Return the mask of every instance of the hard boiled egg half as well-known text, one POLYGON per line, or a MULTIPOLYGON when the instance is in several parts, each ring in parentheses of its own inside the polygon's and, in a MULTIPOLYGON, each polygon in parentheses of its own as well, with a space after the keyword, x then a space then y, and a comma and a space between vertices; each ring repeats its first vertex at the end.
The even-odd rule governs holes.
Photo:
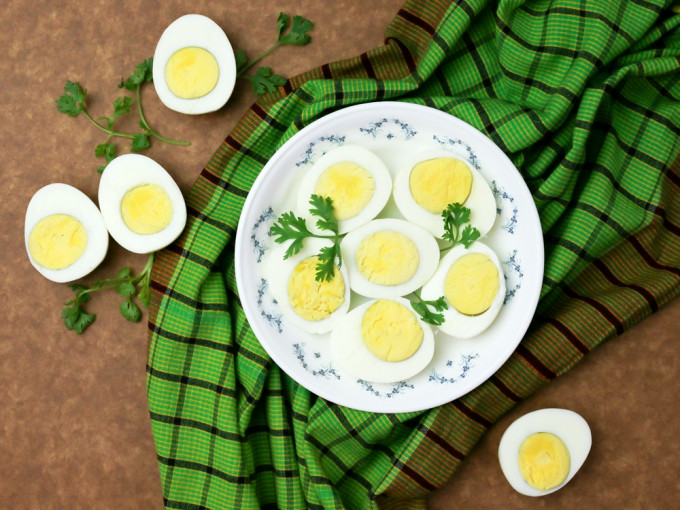
POLYGON ((323 247, 332 246, 331 242, 323 239, 309 238, 304 241, 303 248, 295 255, 285 259, 286 245, 277 247, 271 251, 267 258, 266 265, 270 289, 284 316, 294 325, 305 331, 319 334, 328 332, 338 325, 348 311, 350 304, 350 291, 348 275, 344 265, 338 269, 337 265, 331 280, 317 281, 316 276, 316 267, 318 263, 318 255, 323 247))
POLYGON ((408 300, 401 298, 371 300, 350 311, 331 333, 331 350, 333 359, 342 371, 366 381, 378 383, 393 383, 411 378, 423 370, 430 362, 434 353, 434 337, 431 327, 420 319, 408 300))
POLYGON ((312 194, 332 198, 334 213, 338 223, 340 235, 366 223, 376 217, 384 207, 389 199, 392 191, 392 179, 388 169, 382 160, 372 152, 358 145, 346 145, 331 150, 320 157, 304 175, 298 188, 297 205, 298 213, 303 216, 309 216, 310 198, 312 194))
POLYGON ((506 289, 504 275, 498 258, 493 250, 478 240, 467 249, 462 245, 455 246, 442 258, 433 276, 422 288, 421 297, 425 300, 435 300, 444 295, 449 308, 443 311, 444 321, 439 327, 444 333, 459 338, 468 338, 478 335, 490 325, 498 314, 504 301, 506 289))
POLYGON ((126 154, 117 157, 108 164, 100 180, 98 199, 104 221, 112 237, 124 248, 135 253, 150 253, 165 247, 177 238, 185 227, 187 215, 185 201, 179 188, 168 172, 157 162, 146 156, 135 154, 126 154))
POLYGON ((177 19, 166 28, 159 40, 154 54, 153 65, 153 83, 160 99, 169 109, 188 114, 200 114, 218 110, 227 102, 234 88, 236 76, 236 65, 233 49, 224 31, 212 19, 196 14, 188 14, 177 19))
POLYGON ((501 468, 508 481, 516 491, 528 496, 542 496, 556 491, 568 483, 582 466, 589 453, 592 442, 591 431, 586 421, 578 414, 567 409, 548 408, 526 414, 511 424, 504 433, 499 444, 498 455, 501 468))
POLYGON ((450 203, 459 203, 470 209, 470 224, 484 236, 491 230, 496 218, 496 205, 493 193, 483 176, 466 161, 445 150, 432 150, 418 153, 406 159, 397 174, 394 184, 394 199, 398 208, 405 218, 425 228, 438 238, 442 238, 445 231, 442 213, 450 203))
POLYGON ((354 292, 369 298, 383 298, 404 296, 418 289, 433 275, 439 261, 439 247, 434 237, 426 230, 405 220, 393 218, 380 218, 372 221, 346 234, 340 245, 343 262, 347 267, 351 287, 354 292))
POLYGON ((102 215, 96 205, 81 191, 67 184, 53 183, 42 188, 35 193, 28 205, 25 218, 25 242, 30 262, 42 275, 51 280, 60 283, 73 281, 90 273, 103 261, 108 248, 108 233, 102 215))

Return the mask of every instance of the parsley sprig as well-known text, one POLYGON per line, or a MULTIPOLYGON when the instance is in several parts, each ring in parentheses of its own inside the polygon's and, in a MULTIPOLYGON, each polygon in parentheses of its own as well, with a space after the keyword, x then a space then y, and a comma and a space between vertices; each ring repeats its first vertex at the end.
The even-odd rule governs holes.
POLYGON ((332 246, 323 247, 318 255, 319 261, 316 267, 316 281, 329 281, 333 278, 335 265, 341 268, 342 260, 340 249, 340 241, 341 237, 338 233, 338 223, 335 217, 332 199, 314 194, 310 198, 310 214, 317 218, 316 225, 320 230, 330 232, 329 235, 318 234, 309 230, 305 218, 297 216, 291 211, 282 213, 278 221, 272 225, 270 232, 276 243, 281 244, 291 241, 284 254, 284 260, 300 252, 303 247, 304 239, 311 238, 329 239, 333 241, 332 246))
POLYGON ((131 140, 131 151, 138 152, 150 147, 150 138, 154 137, 164 142, 175 145, 189 145, 189 142, 172 140, 161 135, 151 128, 144 115, 141 102, 141 86, 152 81, 153 58, 149 58, 138 65, 129 77, 121 79, 119 86, 135 93, 137 111, 139 118, 139 125, 142 131, 135 133, 122 132, 115 129, 114 123, 120 116, 130 114, 135 99, 130 96, 118 96, 113 103, 113 113, 109 116, 100 116, 95 119, 87 110, 87 90, 77 82, 67 81, 64 87, 64 93, 55 101, 57 110, 72 117, 76 117, 82 114, 98 129, 104 132, 107 136, 104 142, 97 145, 95 149, 95 157, 101 157, 105 158, 105 164, 98 167, 98 173, 103 172, 107 164, 115 158, 117 154, 116 146, 111 140, 117 137, 131 140))
POLYGON ((450 246, 445 247, 442 251, 448 250, 459 244, 463 244, 467 250, 480 236, 480 232, 470 224, 470 209, 457 202, 448 205, 446 209, 442 212, 442 216, 444 223, 444 230, 443 239, 450 242, 450 246))
POLYGON ((244 51, 239 49, 236 53, 237 77, 247 79, 251 84, 255 93, 259 95, 274 91, 276 87, 285 84, 286 80, 283 76, 274 73, 270 67, 259 67, 253 75, 246 76, 245 73, 258 62, 279 47, 284 45, 303 46, 312 41, 309 33, 313 28, 313 23, 304 17, 296 15, 292 19, 286 14, 281 12, 277 20, 277 41, 268 49, 255 58, 249 61, 244 51))
POLYGON ((411 304, 413 308, 420 316, 423 321, 434 326, 438 326, 444 323, 444 314, 435 312, 442 312, 449 308, 443 295, 435 300, 423 300, 419 294, 414 292, 413 294, 418 300, 411 300, 411 304), (432 307, 434 311, 430 309, 432 307))
POLYGON ((75 293, 75 298, 65 302, 61 315, 67 328, 81 335, 94 321, 97 315, 88 313, 83 306, 90 301, 93 292, 111 289, 115 290, 123 299, 119 307, 120 314, 126 319, 133 322, 138 322, 143 314, 134 299, 135 295, 144 308, 148 307, 150 300, 150 277, 155 253, 150 253, 143 271, 134 277, 130 268, 124 268, 119 271, 116 277, 93 282, 88 286, 77 284, 68 285, 75 293))

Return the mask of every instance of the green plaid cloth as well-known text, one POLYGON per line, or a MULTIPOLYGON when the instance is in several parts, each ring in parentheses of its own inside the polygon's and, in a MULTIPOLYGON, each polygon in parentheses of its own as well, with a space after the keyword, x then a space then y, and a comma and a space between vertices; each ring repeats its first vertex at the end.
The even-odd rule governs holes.
POLYGON ((349 60, 327 64, 296 77, 250 109, 206 165, 188 197, 189 224, 180 240, 159 254, 153 273, 147 384, 150 415, 167 508, 375 508, 418 508, 425 496, 451 476, 486 429, 513 406, 571 368, 591 350, 654 312, 680 292, 680 177, 678 154, 680 115, 680 15, 666 2, 650 0, 468 1, 407 1, 386 30, 385 45, 349 60), (329 112, 351 104, 391 99, 415 102, 444 110, 485 132, 514 162, 527 182, 540 213, 546 246, 545 278, 538 310, 529 332, 511 357, 490 379, 464 397, 430 411, 405 414, 376 414, 351 410, 320 399, 287 377, 269 358, 248 326, 236 290, 233 262, 234 234, 245 197, 262 167, 282 143, 312 121, 329 112))

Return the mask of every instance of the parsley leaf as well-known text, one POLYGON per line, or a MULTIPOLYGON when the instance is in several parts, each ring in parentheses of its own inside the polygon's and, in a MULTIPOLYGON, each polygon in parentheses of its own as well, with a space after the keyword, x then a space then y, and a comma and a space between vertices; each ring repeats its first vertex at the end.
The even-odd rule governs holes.
POLYGON ((281 12, 276 22, 277 40, 272 46, 250 61, 243 50, 236 50, 237 77, 247 79, 251 84, 256 94, 260 95, 275 91, 276 87, 285 84, 286 80, 280 75, 274 73, 270 67, 260 67, 253 76, 245 76, 246 72, 257 63, 280 46, 288 45, 301 46, 308 44, 311 40, 309 33, 313 28, 313 24, 310 20, 298 15, 293 16, 291 24, 290 16, 281 12))
POLYGON ((444 297, 442 296, 436 300, 423 300, 418 294, 414 293, 417 298, 417 301, 410 301, 413 308, 420 316, 423 321, 429 324, 436 326, 443 324, 444 320, 444 314, 435 312, 441 312, 449 308, 444 297), (430 308, 434 308, 434 313, 430 308))
POLYGON ((452 244, 446 248, 447 250, 458 244, 463 244, 467 250, 480 236, 479 231, 470 225, 470 209, 458 203, 448 204, 446 209, 442 212, 442 216, 444 223, 444 230, 443 239, 450 242, 452 244))
POLYGON ((341 238, 338 232, 338 224, 335 216, 331 198, 313 194, 310 198, 310 214, 318 218, 316 224, 319 229, 329 232, 333 235, 324 235, 315 233, 309 230, 305 218, 297 216, 291 211, 282 213, 278 221, 274 223, 270 229, 270 234, 275 238, 275 242, 281 244, 291 241, 284 254, 284 260, 300 252, 303 247, 304 239, 312 237, 323 239, 329 239, 333 241, 333 245, 322 248, 318 256, 319 262, 316 267, 316 281, 329 281, 333 278, 335 265, 341 267, 342 261, 339 243, 341 238))
POLYGON ((58 111, 59 111, 73 117, 85 112, 85 100, 87 92, 86 89, 82 88, 78 82, 67 81, 64 87, 64 94, 55 101, 58 111))

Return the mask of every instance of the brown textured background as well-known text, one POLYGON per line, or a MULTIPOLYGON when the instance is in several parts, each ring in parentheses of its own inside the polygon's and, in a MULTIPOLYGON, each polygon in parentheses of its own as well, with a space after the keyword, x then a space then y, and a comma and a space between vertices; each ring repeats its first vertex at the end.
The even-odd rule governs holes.
MULTIPOLYGON (((95 198, 98 182, 93 148, 105 138, 82 117, 68 118, 53 107, 67 79, 78 81, 89 90, 89 106, 94 115, 109 115, 121 76, 129 74, 140 61, 152 55, 158 38, 167 25, 181 15, 192 12, 208 15, 221 25, 234 45, 253 56, 274 42, 277 13, 302 14, 314 21, 313 43, 303 48, 283 47, 262 63, 287 77, 329 61, 351 57, 383 43, 383 30, 401 6, 402 0, 314 2, 249 0, 216 2, 67 0, 62 2, 9 0, 0 17, 0 91, 4 97, 0 126, 0 204, 3 227, 0 231, 0 277, 3 293, 0 345, 0 509, 96 508, 101 509, 161 509, 162 497, 148 415, 145 390, 146 326, 124 322, 118 315, 116 294, 96 295, 89 306, 98 316, 96 323, 81 337, 64 329, 60 317, 61 303, 72 296, 68 287, 45 280, 29 264, 22 241, 25 208, 34 191, 51 182, 66 182, 95 198)), ((488 432, 450 483, 431 497, 432 508, 673 508, 680 498, 680 401, 679 299, 640 325, 592 353, 584 362, 508 414, 488 432), (515 493, 504 479, 495 456, 500 436, 512 420, 529 411, 549 406, 570 408, 582 414, 593 428, 593 449, 581 472, 565 489, 544 498, 528 498, 515 493)), ((151 87, 146 87, 143 100, 148 122, 165 136, 192 141, 190 148, 174 147, 157 142, 146 152, 169 170, 186 194, 206 161, 254 99, 247 83, 239 83, 226 109, 195 118, 171 112, 161 105, 151 87)), ((146 257, 130 254, 112 243, 105 263, 86 281, 113 276, 124 265, 140 271, 146 257)), ((119 125, 133 129, 133 120, 119 125)))

